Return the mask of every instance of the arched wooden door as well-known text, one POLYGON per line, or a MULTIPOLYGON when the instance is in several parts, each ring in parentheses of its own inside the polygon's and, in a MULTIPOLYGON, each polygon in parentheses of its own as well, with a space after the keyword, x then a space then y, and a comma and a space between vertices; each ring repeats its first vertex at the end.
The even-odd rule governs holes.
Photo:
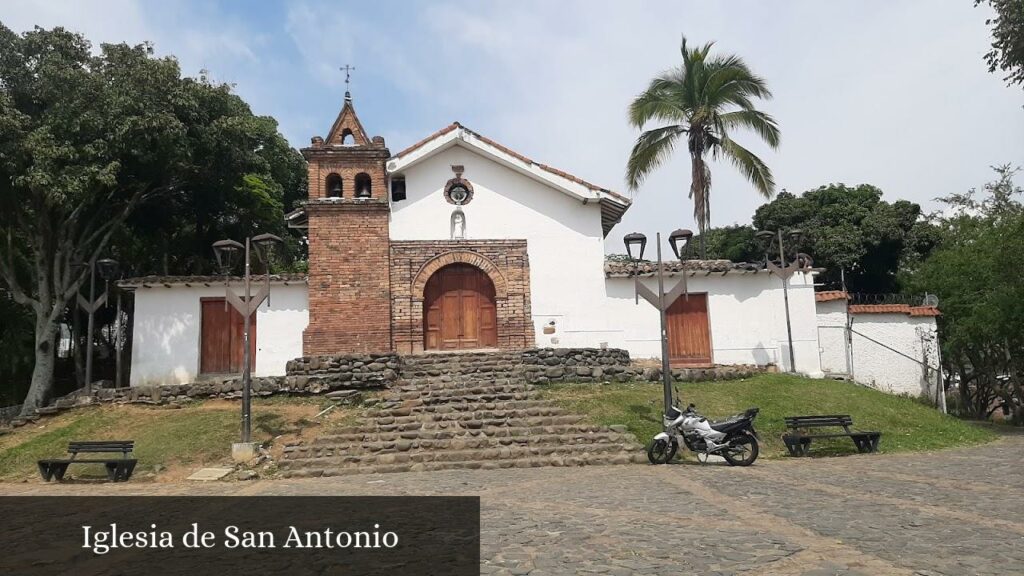
POLYGON ((429 350, 452 350, 497 347, 495 289, 492 281, 482 270, 467 264, 451 264, 440 269, 428 280, 424 290, 424 349, 429 350))

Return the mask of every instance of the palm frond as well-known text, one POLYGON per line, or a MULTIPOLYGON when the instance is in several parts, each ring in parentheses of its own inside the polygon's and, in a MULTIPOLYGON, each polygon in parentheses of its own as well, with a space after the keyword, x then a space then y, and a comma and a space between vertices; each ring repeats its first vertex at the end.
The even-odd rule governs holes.
POLYGON ((634 127, 641 128, 648 122, 655 119, 663 121, 677 123, 686 121, 687 112, 679 104, 684 100, 679 96, 682 88, 672 76, 667 73, 652 80, 648 88, 633 101, 629 108, 629 120, 634 127))
POLYGON ((770 170, 764 162, 754 154, 731 139, 726 139, 721 144, 722 153, 728 158, 765 198, 769 198, 774 194, 775 188, 774 178, 770 170))
POLYGON ((666 161, 673 151, 679 135, 686 132, 686 127, 677 125, 672 125, 643 132, 637 140, 632 150, 627 164, 626 179, 630 189, 636 190, 647 176, 666 161))
POLYGON ((727 134, 730 129, 737 128, 747 128, 758 134, 770 147, 775 148, 779 146, 781 136, 778 124, 772 116, 761 111, 745 109, 726 113, 718 116, 718 123, 723 127, 723 134, 727 134))

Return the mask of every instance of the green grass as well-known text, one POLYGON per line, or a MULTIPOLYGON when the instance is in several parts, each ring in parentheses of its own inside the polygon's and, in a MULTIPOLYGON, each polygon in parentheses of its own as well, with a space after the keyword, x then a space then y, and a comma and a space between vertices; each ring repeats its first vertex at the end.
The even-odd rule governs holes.
MULTIPOLYGON (((781 374, 764 374, 748 379, 724 382, 682 383, 677 385, 681 398, 676 401, 683 405, 695 403, 698 411, 713 420, 741 412, 750 407, 760 407, 760 412, 754 423, 761 440, 761 454, 765 457, 779 457, 788 454, 780 438, 785 429, 783 417, 787 416, 825 414, 850 414, 857 429, 882 431, 880 452, 918 451, 983 443, 997 438, 993 432, 943 414, 911 398, 896 396, 846 382, 810 379, 781 374)), ((661 418, 663 395, 660 383, 600 384, 555 384, 543 388, 545 396, 576 412, 588 415, 592 422, 605 425, 624 424, 644 444, 662 429, 661 418)), ((852 439, 842 438, 833 440, 814 440, 812 454, 825 455, 856 453, 852 439)))
MULTIPOLYGON (((92 407, 75 410, 53 417, 48 417, 0 437, 0 481, 8 481, 37 478, 36 460, 65 456, 68 442, 74 440, 135 440, 137 462, 136 477, 141 480, 158 465, 165 469, 189 470, 205 465, 230 461, 230 444, 238 441, 240 428, 240 412, 238 402, 210 401, 190 403, 179 409, 133 405, 92 407)), ((320 409, 323 399, 275 397, 271 399, 253 399, 253 440, 264 442, 280 435, 315 429, 321 422, 313 423, 313 417, 320 409)), ((79 465, 69 471, 76 477, 102 477, 106 474, 102 465, 79 465)), ((350 411, 337 407, 325 423, 330 425, 350 420, 350 411)))

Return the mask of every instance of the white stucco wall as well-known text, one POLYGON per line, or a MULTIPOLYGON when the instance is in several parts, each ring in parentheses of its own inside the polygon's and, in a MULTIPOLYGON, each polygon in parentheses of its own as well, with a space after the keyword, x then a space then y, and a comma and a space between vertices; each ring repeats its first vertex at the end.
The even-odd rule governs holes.
MULTIPOLYGON (((775 276, 763 272, 756 274, 699 274, 688 278, 688 291, 695 293, 707 292, 713 361, 717 364, 774 364, 788 370, 790 365, 784 303, 781 281, 775 276)), ((606 280, 609 335, 609 346, 626 348, 635 359, 660 357, 660 325, 657 311, 642 299, 635 305, 633 280, 628 278, 611 278, 606 280)), ((812 376, 821 376, 812 277, 798 274, 791 279, 789 295, 795 359, 797 371, 812 376)), ((657 290, 657 279, 649 278, 643 281, 653 290, 657 290)), ((666 291, 679 280, 675 277, 666 279, 666 291)))
POLYGON ((930 316, 912 317, 902 313, 885 314, 854 314, 851 327, 853 331, 851 356, 853 360, 853 377, 856 381, 885 391, 916 396, 933 392, 936 373, 932 370, 927 370, 912 358, 936 367, 938 363, 936 340, 937 329, 935 318, 930 316), (899 351, 910 358, 887 349, 879 343, 899 351))
POLYGON ((554 319, 557 327, 556 346, 596 346, 610 338, 604 306, 605 292, 603 268, 604 254, 600 207, 597 202, 584 202, 462 146, 455 146, 439 152, 404 170, 407 200, 392 203, 390 233, 393 240, 446 240, 450 238, 450 216, 454 207, 443 198, 443 187, 453 176, 451 165, 465 166, 463 177, 472 183, 474 190, 473 200, 464 207, 467 239, 526 239, 530 264, 531 308, 538 345, 552 345, 551 336, 542 334, 543 326, 554 319))
MULTIPOLYGON (((136 288, 132 351, 131 385, 180 384, 195 381, 199 373, 200 357, 201 311, 200 299, 204 297, 224 297, 224 285, 206 287, 174 285, 170 287, 158 286, 136 288)), ((308 304, 307 285, 302 284, 272 284, 269 303, 265 302, 256 312, 257 326, 255 376, 284 375, 286 362, 302 355, 302 333, 308 323, 308 304)), ((235 286, 236 293, 241 291, 241 286, 235 286)))
POLYGON ((822 302, 816 304, 819 340, 819 349, 822 371, 830 375, 849 375, 850 369, 850 360, 847 352, 848 348, 846 327, 847 319, 846 311, 848 302, 844 299, 839 299, 822 302))

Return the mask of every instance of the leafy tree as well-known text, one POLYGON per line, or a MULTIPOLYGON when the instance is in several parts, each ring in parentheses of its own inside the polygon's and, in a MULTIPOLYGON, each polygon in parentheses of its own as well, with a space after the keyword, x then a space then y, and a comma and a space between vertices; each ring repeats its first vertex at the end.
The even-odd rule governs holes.
POLYGON ((1008 84, 1024 84, 1024 0, 975 0, 975 6, 987 3, 996 11, 996 17, 987 20, 985 24, 992 25, 993 40, 990 51, 985 54, 985 59, 989 67, 990 73, 1000 69, 1008 74, 1005 78, 1008 84))
MULTIPOLYGON (((774 194, 775 182, 770 170, 760 158, 731 138, 733 130, 750 129, 774 149, 779 145, 780 133, 775 118, 754 108, 754 99, 770 99, 771 94, 765 81, 751 71, 740 57, 733 55, 710 55, 713 42, 695 49, 688 47, 684 36, 681 46, 682 65, 653 79, 647 89, 634 100, 629 109, 629 121, 640 130, 653 120, 667 125, 642 132, 632 149, 627 165, 626 177, 630 188, 635 191, 649 174, 668 160, 680 138, 685 135, 690 156, 692 177, 689 196, 694 200, 694 216, 701 234, 705 233, 710 225, 711 171, 706 159, 709 155, 714 159, 721 157, 730 160, 764 197, 769 198, 774 194)), ((700 255, 705 256, 706 252, 702 246, 700 255)))
POLYGON ((183 77, 174 58, 153 58, 151 46, 103 45, 95 56, 85 38, 61 29, 31 31, 19 36, 0 24, 0 277, 14 301, 30 310, 34 326, 32 378, 25 402, 26 413, 45 402, 52 388, 58 324, 88 276, 89 266, 102 254, 111 253, 137 270, 199 270, 204 264, 181 257, 182 252, 209 253, 208 237, 242 229, 249 233, 273 221, 279 229, 281 209, 289 203, 297 162, 270 119, 257 117, 225 86, 183 77))
POLYGON ((936 293, 940 300, 943 361, 957 378, 961 410, 968 416, 987 418, 998 405, 1006 406, 1016 423, 1024 424, 1024 319, 1024 207, 1018 199, 1024 191, 1012 183, 1016 170, 1004 166, 996 168, 997 180, 985 186, 984 197, 980 199, 975 191, 943 198, 949 209, 932 217, 943 241, 922 264, 913 279, 915 288, 936 293))
POLYGON ((783 191, 773 201, 758 208, 753 218, 754 228, 771 230, 799 228, 805 233, 800 249, 810 254, 817 265, 826 268, 820 280, 838 286, 844 270, 848 289, 858 292, 882 293, 899 291, 898 272, 909 257, 929 252, 933 241, 929 223, 922 222, 920 206, 902 199, 892 203, 882 201, 882 190, 870 185, 851 187, 841 184, 833 184, 808 191, 799 196, 783 191))
POLYGON ((4 350, 0 357, 0 407, 19 403, 27 390, 27 386, 32 370, 33 350, 33 319, 29 309, 16 303, 7 291, 0 290, 0 350, 4 350))
POLYGON ((763 254, 757 244, 755 237, 756 230, 751 226, 738 225, 710 228, 705 234, 698 237, 695 242, 705 247, 707 259, 723 259, 735 262, 749 262, 763 260, 763 254))
POLYGON ((277 130, 277 123, 272 118, 253 116, 245 102, 223 85, 212 85, 202 79, 191 86, 198 103, 190 122, 196 148, 194 155, 200 159, 181 175, 182 184, 178 190, 138 209, 129 218, 121 234, 114 240, 133 274, 200 274, 213 272, 211 243, 224 238, 240 239, 257 231, 272 232, 286 239, 290 245, 278 267, 288 267, 291 260, 302 255, 297 239, 287 234, 283 217, 305 193, 306 167, 301 155, 289 146, 277 130))

